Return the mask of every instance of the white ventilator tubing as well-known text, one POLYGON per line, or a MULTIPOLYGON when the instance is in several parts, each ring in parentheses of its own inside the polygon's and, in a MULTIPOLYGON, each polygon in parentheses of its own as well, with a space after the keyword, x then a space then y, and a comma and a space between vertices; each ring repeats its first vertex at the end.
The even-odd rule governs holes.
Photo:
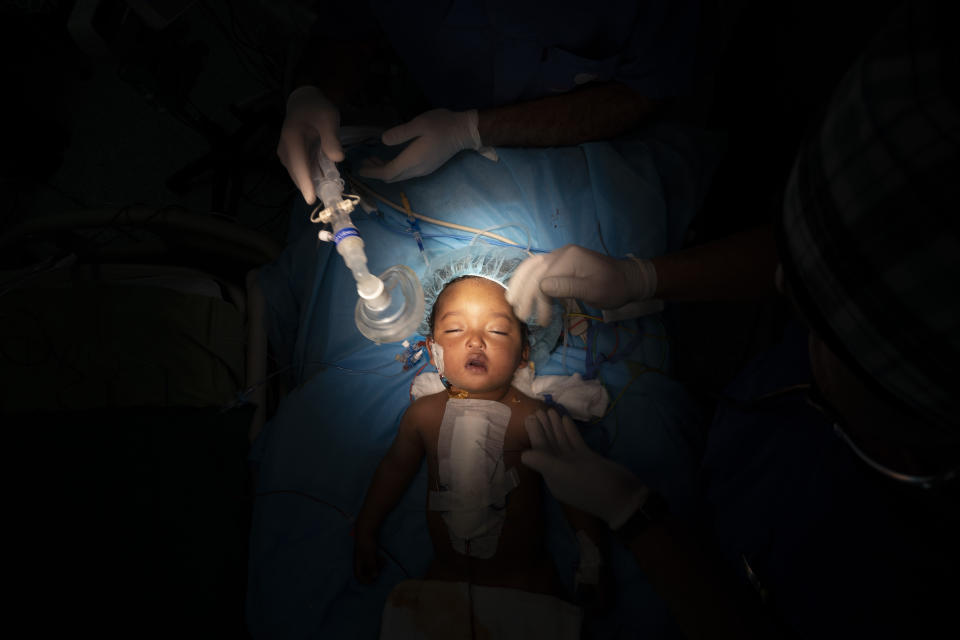
POLYGON ((422 319, 424 304, 422 287, 414 272, 404 265, 391 266, 379 278, 368 271, 364 242, 349 217, 359 199, 355 195, 344 198, 343 189, 344 184, 335 165, 317 145, 315 151, 316 162, 312 164, 314 185, 322 205, 311 214, 311 221, 317 223, 329 223, 332 229, 319 232, 320 240, 334 241, 338 252, 355 279, 359 298, 355 311, 355 319, 358 329, 364 336, 377 343, 402 340, 414 332, 422 319))

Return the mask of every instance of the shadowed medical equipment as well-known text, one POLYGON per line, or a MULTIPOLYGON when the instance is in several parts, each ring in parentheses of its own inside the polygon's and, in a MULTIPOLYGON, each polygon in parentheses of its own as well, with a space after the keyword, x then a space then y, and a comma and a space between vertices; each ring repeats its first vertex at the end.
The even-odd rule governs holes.
POLYGON ((243 635, 242 604, 249 512, 248 437, 264 420, 271 395, 263 298, 250 270, 276 259, 283 248, 270 238, 222 217, 168 207, 129 206, 116 209, 53 212, 24 222, 0 236, 0 413, 11 451, 8 475, 15 486, 9 538, 30 561, 14 574, 26 601, 41 591, 49 594, 62 614, 36 624, 53 633, 50 625, 94 624, 114 635, 127 635, 147 621, 158 634, 187 626, 207 635, 243 635), (113 603, 105 616, 100 603, 113 603))

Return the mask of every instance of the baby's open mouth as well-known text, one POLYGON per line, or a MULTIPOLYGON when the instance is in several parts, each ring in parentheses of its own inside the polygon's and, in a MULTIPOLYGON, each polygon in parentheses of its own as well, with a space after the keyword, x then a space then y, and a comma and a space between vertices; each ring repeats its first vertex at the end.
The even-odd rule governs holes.
POLYGON ((465 367, 468 372, 475 373, 486 373, 487 370, 486 357, 482 355, 472 355, 467 358, 465 367))

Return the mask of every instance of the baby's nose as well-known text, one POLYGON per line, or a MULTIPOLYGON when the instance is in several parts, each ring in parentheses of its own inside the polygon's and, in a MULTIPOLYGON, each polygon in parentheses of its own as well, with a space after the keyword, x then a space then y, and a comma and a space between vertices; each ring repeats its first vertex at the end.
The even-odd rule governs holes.
POLYGON ((472 331, 467 333, 467 347, 483 347, 484 345, 483 336, 482 332, 472 331))

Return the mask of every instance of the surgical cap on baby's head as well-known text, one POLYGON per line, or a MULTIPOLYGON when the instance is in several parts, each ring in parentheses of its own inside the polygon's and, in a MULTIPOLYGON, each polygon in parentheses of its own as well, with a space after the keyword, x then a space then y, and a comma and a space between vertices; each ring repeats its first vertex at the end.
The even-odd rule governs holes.
MULTIPOLYGON (((509 280, 521 262, 530 255, 524 250, 514 247, 500 247, 476 243, 449 252, 432 261, 431 267, 424 276, 422 281, 425 303, 425 315, 419 329, 421 334, 426 335, 430 333, 429 319, 437 299, 448 283, 460 277, 471 276, 487 278, 509 289, 509 280)), ((530 347, 530 360, 538 369, 545 364, 560 334, 562 326, 562 312, 555 308, 550 325, 543 327, 524 319, 528 327, 530 347)))

